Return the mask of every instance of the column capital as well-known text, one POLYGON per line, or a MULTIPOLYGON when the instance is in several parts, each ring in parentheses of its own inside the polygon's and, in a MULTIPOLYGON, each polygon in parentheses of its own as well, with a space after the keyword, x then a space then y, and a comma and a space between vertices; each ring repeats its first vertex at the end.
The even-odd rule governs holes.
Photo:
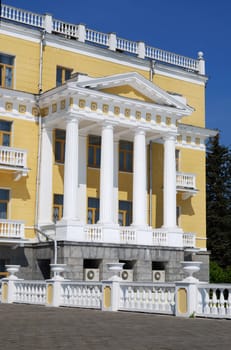
POLYGON ((174 132, 174 134, 172 133, 168 134, 167 134, 162 137, 163 140, 166 141, 174 141, 175 143, 177 136, 174 132))
POLYGON ((66 123, 66 124, 70 122, 77 123, 80 121, 81 117, 78 115, 71 113, 70 113, 64 117, 64 119, 66 123))
POLYGON ((114 126, 118 125, 118 122, 116 121, 109 120, 105 120, 102 124, 102 129, 104 128, 113 129, 114 127, 114 126))

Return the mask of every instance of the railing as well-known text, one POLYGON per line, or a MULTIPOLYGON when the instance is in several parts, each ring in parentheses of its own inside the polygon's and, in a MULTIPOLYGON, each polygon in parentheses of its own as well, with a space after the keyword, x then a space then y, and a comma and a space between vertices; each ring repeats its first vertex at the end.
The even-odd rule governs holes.
POLYGON ((16 303, 37 304, 45 305, 46 301, 46 282, 44 281, 17 281, 17 280, 13 283, 15 283, 15 301, 16 303))
POLYGON ((72 37, 74 38, 78 38, 78 25, 72 24, 67 23, 59 20, 54 19, 53 22, 53 32, 59 33, 64 35, 68 38, 72 37))
POLYGON ((196 246, 196 235, 193 233, 183 233, 183 246, 186 247, 191 247, 191 248, 196 246))
POLYGON ((86 225, 84 229, 85 233, 86 240, 89 241, 94 242, 103 241, 103 230, 101 226, 93 225, 86 225))
POLYGON ((146 46, 146 57, 159 61, 160 61, 171 64, 196 71, 198 70, 198 61, 194 59, 166 51, 156 48, 148 46, 146 46))
POLYGON ((85 40, 96 44, 108 46, 109 44, 109 35, 101 32, 95 31, 90 29, 86 29, 86 36, 85 40))
POLYGON ((170 314, 174 314, 175 310, 175 284, 166 284, 130 283, 120 283, 120 297, 119 310, 134 311, 149 312, 153 313, 170 314))
POLYGON ((99 282, 90 283, 92 282, 75 282, 65 281, 61 283, 61 306, 77 307, 86 308, 101 309, 102 291, 102 284, 99 282))
POLYGON ((136 243, 136 230, 134 228, 128 227, 121 227, 120 230, 120 242, 123 243, 136 243))
POLYGON ((1 18, 2 18, 18 22, 25 24, 43 28, 44 22, 44 18, 45 16, 33 13, 29 11, 27 11, 13 7, 6 5, 2 4, 1 7, 1 18))
POLYGON ((176 183, 177 187, 179 187, 189 189, 196 189, 196 178, 195 174, 191 174, 187 173, 177 172, 176 177, 176 183))
POLYGON ((207 284, 199 284, 198 287, 198 294, 197 315, 201 317, 227 318, 231 318, 231 285, 207 284))
POLYGON ((132 54, 139 55, 137 56, 144 59, 146 58, 172 65, 178 66, 188 70, 198 72, 201 74, 205 74, 203 55, 202 52, 198 53, 198 59, 194 59, 173 53, 143 44, 143 46, 136 42, 121 38, 117 38, 115 34, 107 34, 86 28, 84 25, 77 25, 64 22, 54 19, 49 15, 44 16, 6 5, 2 5, 1 14, 1 18, 9 21, 13 21, 45 29, 48 32, 54 32, 59 33, 68 38, 75 38, 83 42, 87 41, 90 43, 102 45, 114 51, 118 50, 132 54), (80 26, 83 29, 81 33, 79 32, 80 26), (113 41, 109 39, 113 37, 113 41))
POLYGON ((0 146, 0 165, 16 167, 21 168, 26 168, 27 158, 27 151, 9 147, 4 146, 0 146))
POLYGON ((167 246, 168 244, 168 233, 166 231, 162 230, 155 229, 154 231, 153 229, 153 245, 156 246, 167 246))
POLYGON ((0 238, 24 238, 24 222, 20 221, 10 220, 4 219, 0 219, 0 238))

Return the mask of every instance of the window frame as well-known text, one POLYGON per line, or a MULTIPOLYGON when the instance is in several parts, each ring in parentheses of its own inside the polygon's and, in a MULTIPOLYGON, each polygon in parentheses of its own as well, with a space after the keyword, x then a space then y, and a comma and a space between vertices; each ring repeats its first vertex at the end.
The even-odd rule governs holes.
POLYGON ((132 201, 120 200, 119 199, 118 210, 118 222, 120 226, 130 226, 132 222, 132 201), (120 225, 119 218, 119 214, 122 214, 123 216, 123 225, 120 225), (127 208, 126 206, 127 204, 127 208), (124 209, 123 207, 124 205, 124 209))
POLYGON ((101 136, 95 135, 88 135, 88 167, 93 168, 100 168, 101 160, 101 136), (90 150, 94 151, 93 152, 93 161, 91 164, 90 159, 90 150), (91 143, 91 139, 94 137, 94 138, 98 138, 98 143, 91 143))
POLYGON ((73 69, 71 68, 66 67, 57 65, 56 68, 56 87, 63 85, 65 82, 71 78, 71 75, 73 71, 73 69), (62 71, 61 72, 61 82, 58 81, 58 70, 62 71), (70 76, 70 77, 66 79, 66 73, 69 72, 70 76))
POLYGON ((55 193, 53 195, 53 222, 55 222, 61 220, 63 216, 63 204, 64 196, 63 194, 55 193), (55 196, 60 196, 61 199, 62 197, 62 203, 57 203, 55 202, 55 198, 58 198, 55 196), (58 209, 58 215, 56 220, 55 216, 55 210, 58 209))
POLYGON ((87 210, 87 222, 89 225, 93 225, 96 224, 99 219, 100 201, 100 199, 95 197, 88 197, 88 202, 87 200, 88 205, 87 210), (92 222, 89 222, 89 212, 93 213, 92 214, 92 222), (96 206, 90 205, 90 201, 92 200, 97 204, 96 206), (98 214, 97 212, 98 210, 98 214))
POLYGON ((54 132, 54 151, 55 163, 62 164, 66 163, 65 162, 65 153, 66 135, 66 131, 63 129, 55 129, 54 132), (56 145, 57 143, 60 144, 60 157, 58 158, 56 150, 56 145), (56 131, 62 131, 64 135, 64 139, 62 138, 57 137, 56 131))
POLYGON ((5 213, 6 213, 5 217, 1 217, 1 211, 0 214, 0 219, 2 219, 7 220, 9 217, 9 207, 11 195, 11 193, 10 189, 6 188, 0 188, 0 203, 6 204, 6 209, 5 213), (8 193, 8 198, 4 199, 6 198, 1 198, 1 190, 3 191, 7 191, 8 193))
POLYGON ((124 172, 133 173, 133 142, 128 141, 124 140, 121 140, 119 143, 119 171, 124 172), (131 146, 131 149, 122 148, 122 144, 123 145, 131 146), (123 154, 123 164, 121 167, 121 158, 123 154), (131 158, 128 163, 129 156, 131 158))
POLYGON ((11 146, 11 142, 12 130, 12 121, 4 120, 5 119, 0 119, 0 146, 9 147, 11 146), (10 131, 2 129, 1 128, 1 122, 8 123, 10 127, 10 131), (3 143, 4 137, 4 135, 8 135, 9 137, 9 143, 8 145, 4 145, 3 143))
POLYGON ((0 64, 1 76, 0 87, 4 88, 13 89, 14 83, 14 74, 15 60, 15 56, 6 54, 0 52, 0 64), (6 75, 7 77, 6 70, 8 67, 11 71, 11 83, 9 87, 6 83, 6 75), (7 58, 12 59, 12 64, 7 63, 3 63, 2 61, 2 57, 5 58, 3 57, 7 58))

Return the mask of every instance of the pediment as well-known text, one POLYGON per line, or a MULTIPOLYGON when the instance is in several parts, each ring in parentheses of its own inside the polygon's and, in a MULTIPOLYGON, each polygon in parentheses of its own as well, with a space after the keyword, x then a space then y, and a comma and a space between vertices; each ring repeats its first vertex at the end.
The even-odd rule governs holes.
POLYGON ((174 95, 160 88, 155 84, 151 82, 136 72, 121 74, 99 78, 91 78, 85 76, 83 82, 79 78, 77 85, 83 87, 98 91, 101 91, 105 93, 132 99, 151 103, 176 108, 181 110, 185 110, 188 114, 192 113, 193 109, 186 104, 186 99, 179 95, 174 95))

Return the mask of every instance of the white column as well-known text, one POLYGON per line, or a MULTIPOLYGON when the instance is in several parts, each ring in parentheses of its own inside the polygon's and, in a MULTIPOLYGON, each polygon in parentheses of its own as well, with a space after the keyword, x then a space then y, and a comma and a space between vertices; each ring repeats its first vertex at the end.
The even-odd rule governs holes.
POLYGON ((100 179, 100 218, 99 222, 102 224, 113 224, 113 211, 114 207, 113 202, 113 182, 114 156, 113 127, 111 124, 106 124, 102 127, 101 146, 101 156, 100 179))
POLYGON ((78 118, 67 118, 66 133, 65 155, 64 174, 64 201, 63 216, 63 220, 78 220, 77 209, 77 204, 78 182, 78 148, 79 144, 78 139, 79 139, 78 130, 78 118))
POLYGON ((119 166, 119 142, 120 141, 116 140, 114 142, 114 223, 118 224, 118 212, 119 208, 118 195, 118 184, 119 166))
POLYGON ((53 204, 52 195, 52 173, 53 161, 52 138, 52 130, 43 125, 42 130, 41 152, 40 167, 39 191, 38 206, 38 224, 41 225, 52 224, 52 202, 53 204))
POLYGON ((147 226, 147 168, 146 151, 146 147, 145 130, 139 129, 135 132, 134 139, 133 162, 133 226, 147 226))
POLYGON ((84 223, 87 223, 87 209, 86 211, 87 205, 87 137, 85 136, 80 136, 79 139, 79 178, 78 199, 78 210, 80 221, 84 223))
POLYGON ((170 136, 164 137, 164 219, 163 228, 176 228, 176 172, 175 149, 175 136, 170 136))

